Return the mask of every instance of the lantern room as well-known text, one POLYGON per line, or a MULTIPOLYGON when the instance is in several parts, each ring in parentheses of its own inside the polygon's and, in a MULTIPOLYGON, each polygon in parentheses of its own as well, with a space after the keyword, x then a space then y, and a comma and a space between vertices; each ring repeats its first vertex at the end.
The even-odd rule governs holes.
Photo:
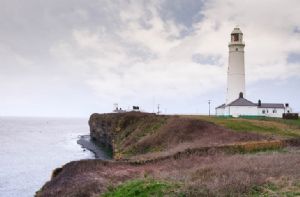
POLYGON ((231 34, 231 42, 243 42, 243 34, 240 29, 241 28, 235 27, 231 34))

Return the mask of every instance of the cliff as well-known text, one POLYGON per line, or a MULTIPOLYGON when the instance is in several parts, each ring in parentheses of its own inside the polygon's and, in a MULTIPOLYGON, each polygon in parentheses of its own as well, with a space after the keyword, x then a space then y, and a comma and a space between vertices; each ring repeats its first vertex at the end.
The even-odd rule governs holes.
MULTIPOLYGON (((103 146, 112 150, 114 158, 119 158, 123 155, 128 154, 134 149, 134 145, 142 138, 146 136, 154 133, 163 125, 164 125, 169 117, 165 116, 157 116, 151 113, 129 112, 127 113, 119 113, 97 114, 92 114, 89 120, 90 134, 93 140, 94 140, 103 146)), ((147 150, 140 150, 140 152, 147 152, 147 150)))
POLYGON ((255 133, 247 133, 235 132, 207 121, 191 118, 176 116, 160 116, 149 113, 132 112, 128 113, 96 114, 91 115, 89 122, 91 138, 100 143, 104 146, 112 149, 114 159, 131 159, 138 160, 147 158, 160 157, 175 154, 189 148, 195 149, 209 147, 218 145, 219 146, 238 142, 253 141, 271 139, 270 137, 259 135, 255 133))
POLYGON ((141 192, 141 196, 150 196, 146 193, 153 182, 155 188, 159 187, 158 193, 162 196, 246 196, 254 194, 270 194, 262 192, 268 191, 279 196, 285 196, 285 192, 293 193, 300 190, 300 174, 299 139, 300 131, 299 122, 282 122, 275 120, 220 119, 212 117, 186 116, 158 116, 154 114, 134 112, 129 113, 99 114, 93 114, 89 121, 91 135, 94 140, 113 150, 115 160, 110 161, 92 160, 75 161, 55 170, 50 181, 45 184, 37 194, 38 197, 51 196, 100 196, 106 192, 106 196, 116 196, 125 191, 141 192), (286 147, 284 151, 277 151, 289 145, 294 147, 286 147))

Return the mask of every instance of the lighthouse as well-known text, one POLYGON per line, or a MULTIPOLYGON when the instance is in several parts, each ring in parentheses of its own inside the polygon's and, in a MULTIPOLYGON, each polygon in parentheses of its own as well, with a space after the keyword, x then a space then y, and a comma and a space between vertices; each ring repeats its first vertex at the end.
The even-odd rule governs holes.
POLYGON ((228 46, 229 48, 229 56, 227 76, 227 92, 226 99, 225 103, 215 108, 217 116, 242 117, 261 117, 259 116, 268 117, 276 117, 278 118, 286 116, 285 114, 289 114, 292 113, 292 109, 287 102, 286 104, 280 103, 263 103, 260 98, 257 103, 255 103, 245 98, 245 76, 244 53, 244 49, 245 45, 243 41, 243 34, 240 29, 241 28, 236 27, 231 33, 231 38, 228 46))
POLYGON ((235 27, 231 34, 231 39, 228 46, 229 48, 229 58, 227 76, 227 87, 226 104, 228 104, 237 99, 240 97, 245 97, 245 74, 244 53, 244 49, 245 45, 243 41, 243 34, 239 27, 235 27))

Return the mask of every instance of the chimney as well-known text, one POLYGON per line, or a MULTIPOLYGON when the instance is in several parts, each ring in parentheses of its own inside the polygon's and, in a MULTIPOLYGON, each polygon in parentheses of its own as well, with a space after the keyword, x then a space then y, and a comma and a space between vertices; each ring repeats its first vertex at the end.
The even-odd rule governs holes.
POLYGON ((239 98, 243 98, 243 93, 241 91, 239 94, 239 98))
POLYGON ((258 106, 261 106, 261 100, 258 100, 258 106))

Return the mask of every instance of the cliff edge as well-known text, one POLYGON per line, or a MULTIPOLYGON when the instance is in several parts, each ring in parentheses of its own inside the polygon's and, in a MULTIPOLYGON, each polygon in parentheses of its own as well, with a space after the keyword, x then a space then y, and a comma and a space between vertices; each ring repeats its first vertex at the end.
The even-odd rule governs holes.
POLYGON ((291 193, 299 191, 300 172, 299 141, 300 129, 298 122, 287 123, 276 120, 260 120, 222 119, 211 117, 189 116, 165 116, 148 113, 131 112, 127 113, 92 114, 89 121, 91 138, 112 150, 114 159, 110 161, 92 160, 73 161, 55 170, 50 181, 46 183, 36 195, 41 196, 121 196, 129 196, 133 193, 125 194, 125 192, 137 192, 144 196, 165 196, 247 196, 253 193, 257 195, 267 191, 283 196, 285 191, 291 193))

